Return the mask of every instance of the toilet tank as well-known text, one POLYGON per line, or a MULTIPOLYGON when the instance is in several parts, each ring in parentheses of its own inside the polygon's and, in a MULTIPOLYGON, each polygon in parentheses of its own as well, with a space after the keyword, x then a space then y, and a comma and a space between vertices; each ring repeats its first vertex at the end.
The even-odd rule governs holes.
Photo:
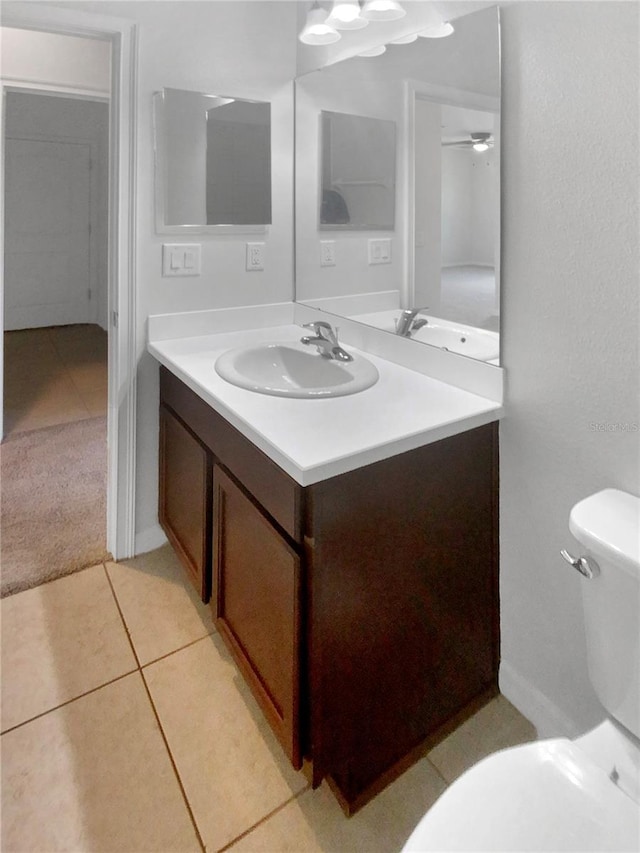
POLYGON ((640 738, 640 498, 615 489, 605 489, 581 501, 573 507, 570 516, 570 531, 582 546, 581 555, 590 556, 597 562, 601 572, 592 579, 580 578, 584 608, 589 674, 598 697, 610 715, 636 736, 640 738))

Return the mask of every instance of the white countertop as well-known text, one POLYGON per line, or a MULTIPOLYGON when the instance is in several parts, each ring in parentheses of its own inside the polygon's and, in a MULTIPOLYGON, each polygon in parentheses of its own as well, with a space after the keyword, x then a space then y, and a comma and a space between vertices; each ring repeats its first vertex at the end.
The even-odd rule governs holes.
MULTIPOLYGON (((296 324, 273 327, 148 342, 149 352, 300 484, 305 486, 499 419, 504 411, 499 403, 452 386, 368 353, 363 353, 378 369, 380 378, 373 387, 353 395, 324 399, 297 399, 271 396, 242 389, 226 382, 215 372, 216 357, 231 348, 265 342, 298 341, 304 332, 296 324)), ((345 346, 347 350, 358 353, 353 347, 345 346)))

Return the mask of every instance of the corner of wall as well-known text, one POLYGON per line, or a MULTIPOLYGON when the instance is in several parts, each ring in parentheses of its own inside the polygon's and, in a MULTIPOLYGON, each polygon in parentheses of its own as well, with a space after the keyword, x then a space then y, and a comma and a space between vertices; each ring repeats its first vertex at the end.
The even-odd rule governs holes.
POLYGON ((563 712, 558 706, 518 672, 511 664, 503 660, 500 665, 499 674, 499 683, 500 691, 534 726, 540 739, 556 737, 565 737, 573 739, 583 732, 580 727, 563 712))
POLYGON ((152 526, 136 533, 135 538, 134 554, 135 556, 152 551, 166 544, 167 539, 162 529, 158 523, 152 526))

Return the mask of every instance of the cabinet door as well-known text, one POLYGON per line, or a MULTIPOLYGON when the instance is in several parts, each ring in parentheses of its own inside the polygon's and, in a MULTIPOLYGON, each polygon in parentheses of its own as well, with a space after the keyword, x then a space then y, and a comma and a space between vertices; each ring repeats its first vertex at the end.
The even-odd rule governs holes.
POLYGON ((299 705, 300 701, 300 660, 301 622, 300 557, 251 500, 218 466, 214 466, 214 593, 212 603, 218 629, 296 770, 301 766, 299 705))
POLYGON ((211 584, 211 539, 212 465, 209 453, 173 413, 165 407, 160 407, 159 495, 159 520, 170 542, 180 558, 203 601, 209 601, 211 584))

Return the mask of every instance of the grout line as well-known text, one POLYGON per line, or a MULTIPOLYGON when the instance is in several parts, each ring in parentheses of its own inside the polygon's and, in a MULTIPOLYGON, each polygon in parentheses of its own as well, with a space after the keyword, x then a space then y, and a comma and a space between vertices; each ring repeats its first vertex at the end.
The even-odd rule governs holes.
POLYGON ((206 848, 190 804, 167 738, 145 677, 144 673, 141 668, 140 674, 145 689, 155 718, 171 764, 186 807, 198 842, 203 853, 206 853, 206 848))
POLYGON ((105 563, 103 561, 103 567, 117 608, 128 638, 136 661, 138 666, 138 670, 160 733, 177 782, 180 790, 198 842, 200 846, 202 853, 206 853, 206 848, 196 821, 168 741, 144 674, 119 602, 105 563))
POLYGON ((217 849, 217 853, 223 853, 231 848, 237 842, 246 837, 257 828, 266 822, 291 803, 305 793, 312 789, 309 782, 306 786, 264 816, 254 824, 234 838, 222 847, 217 849))
POLYGON ((141 671, 141 665, 125 619, 112 582, 107 569, 105 561, 102 561, 102 566, 116 606, 123 626, 130 644, 131 649, 135 659, 138 671, 141 671))
POLYGON ((30 718, 7 729, 0 732, 1 736, 7 734, 54 711, 58 710, 76 701, 100 690, 105 687, 115 683, 122 679, 139 671, 139 667, 126 672, 112 679, 69 699, 30 718))
POLYGON ((424 758, 430 765, 443 782, 447 788, 453 783, 448 781, 435 763, 429 759, 428 755, 424 756, 424 758))
POLYGON ((188 648, 218 633, 214 626, 212 630, 193 640, 169 652, 142 664, 140 669, 144 669, 175 654, 188 648))

